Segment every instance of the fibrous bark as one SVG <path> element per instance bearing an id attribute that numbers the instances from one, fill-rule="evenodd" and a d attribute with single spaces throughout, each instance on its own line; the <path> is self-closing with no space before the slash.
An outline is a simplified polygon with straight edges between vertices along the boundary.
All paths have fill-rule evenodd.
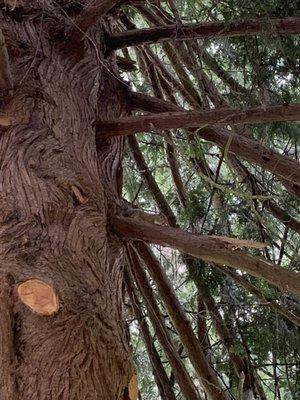
<path id="1" fill-rule="evenodd" d="M 8 277 L 0 275 L 0 396 L 1 400 L 17 400 L 17 395 L 15 381 L 15 362 L 14 339 L 13 307 L 12 296 L 12 283 Z"/>
<path id="2" fill-rule="evenodd" d="M 53 28 L 62 23 L 47 2 L 43 2 L 43 20 L 37 3 L 33 9 L 26 3 L 30 17 L 23 16 L 26 22 L 1 18 L 8 34 L 16 37 L 16 47 L 20 42 L 27 51 L 26 56 L 19 58 L 17 52 L 10 58 L 17 81 L 18 90 L 3 105 L 3 110 L 14 118 L 12 125 L 0 138 L 0 271 L 12 273 L 17 286 L 28 279 L 37 279 L 53 287 L 59 301 L 59 309 L 52 315 L 38 315 L 15 298 L 16 325 L 18 329 L 14 331 L 17 358 L 16 367 L 18 400 L 122 400 L 133 372 L 127 327 L 122 310 L 122 290 L 123 276 L 121 263 L 124 256 L 121 244 L 110 237 L 106 229 L 108 213 L 114 211 L 119 194 L 123 143 L 120 139 L 95 143 L 94 120 L 117 118 L 125 110 L 122 84 L 100 62 L 104 52 L 101 25 L 97 31 L 98 41 L 88 42 L 78 53 L 64 40 L 52 37 Z M 38 55 L 33 63 L 31 55 L 37 47 Z"/>

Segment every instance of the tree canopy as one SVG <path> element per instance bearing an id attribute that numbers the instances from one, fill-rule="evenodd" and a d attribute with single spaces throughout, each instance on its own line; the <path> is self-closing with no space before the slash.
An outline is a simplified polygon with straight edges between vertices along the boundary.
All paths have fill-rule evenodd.
<path id="1" fill-rule="evenodd" d="M 233 124 L 230 119 L 223 128 L 228 135 L 221 144 L 206 132 L 210 124 L 205 121 L 200 128 L 177 124 L 172 115 L 167 116 L 163 132 L 152 113 L 173 111 L 171 104 L 187 110 L 199 110 L 206 117 L 214 109 L 218 120 L 218 109 L 226 108 L 244 110 L 257 106 L 261 113 L 276 105 L 299 103 L 299 36 L 278 34 L 272 23 L 273 18 L 295 17 L 299 12 L 296 2 L 274 1 L 180 1 L 135 2 L 121 11 L 118 27 L 122 36 L 123 30 L 160 27 L 174 25 L 176 29 L 168 41 L 150 44 L 146 35 L 140 45 L 121 49 L 118 54 L 123 79 L 129 82 L 131 90 L 145 95 L 132 100 L 136 116 L 147 113 L 150 123 L 148 133 L 143 133 L 140 125 L 135 138 L 129 137 L 125 161 L 124 194 L 127 200 L 157 218 L 163 215 L 166 222 L 197 234 L 227 236 L 264 243 L 266 247 L 249 249 L 248 253 L 262 257 L 288 270 L 299 271 L 299 202 L 292 181 L 286 182 L 296 170 L 288 176 L 280 176 L 279 165 L 269 168 L 259 160 L 244 154 L 239 144 L 232 150 L 235 135 L 251 140 L 253 156 L 258 156 L 260 146 L 288 159 L 299 160 L 299 123 L 285 121 L 274 122 L 279 113 L 267 123 Z M 214 263 L 197 260 L 177 251 L 172 251 L 158 245 L 153 250 L 167 274 L 209 359 L 232 399 L 241 399 L 239 392 L 242 379 L 235 371 L 236 363 L 235 356 L 242 358 L 260 379 L 260 398 L 296 399 L 300 395 L 299 360 L 299 321 L 293 321 L 282 310 L 299 316 L 299 304 L 296 297 L 243 272 L 245 260 L 240 256 L 241 270 L 216 267 Z M 143 295 L 143 300 L 137 299 L 140 314 L 133 312 L 128 303 L 130 327 L 142 398 L 153 399 L 162 394 L 150 373 L 149 354 L 143 340 L 143 331 L 138 328 L 145 321 L 153 325 L 150 311 Z M 233 37 L 190 37 L 180 28 L 185 24 L 224 21 L 224 26 L 249 20 L 262 21 L 263 27 L 262 34 Z M 163 301 L 160 287 L 152 274 L 152 290 L 160 307 L 165 328 L 194 383 L 200 387 L 193 366 Z M 154 326 L 149 328 L 155 348 L 161 359 L 177 399 L 184 398 Z M 146 95 L 165 100 L 169 105 L 153 104 Z M 124 132 L 125 126 L 120 119 L 118 131 Z M 187 121 L 191 121 L 191 114 L 187 114 Z"/>
<path id="2" fill-rule="evenodd" d="M 0 395 L 6 400 L 24 399 L 37 400 L 138 400 L 202 400 L 297 400 L 300 396 L 300 283 L 299 274 L 300 222 L 299 213 L 300 181 L 299 145 L 300 131 L 300 8 L 297 0 L 153 0 L 33 1 L 5 0 L 0 16 L 0 95 L 1 99 L 0 134 L 0 358 Z"/>

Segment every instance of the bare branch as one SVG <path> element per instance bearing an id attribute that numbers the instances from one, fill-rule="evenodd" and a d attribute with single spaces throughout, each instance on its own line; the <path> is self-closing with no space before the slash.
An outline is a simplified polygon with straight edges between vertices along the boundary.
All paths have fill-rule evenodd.
<path id="1" fill-rule="evenodd" d="M 101 137 L 127 136 L 140 132 L 153 132 L 166 129 L 185 128 L 200 128 L 209 125 L 217 125 L 263 123 L 279 121 L 300 121 L 300 104 L 287 105 L 271 106 L 264 109 L 260 107 L 250 108 L 244 110 L 240 110 L 229 108 L 214 109 L 202 111 L 190 111 L 168 112 L 157 114 L 134 117 L 126 117 L 98 124 L 98 130 L 102 132 Z"/>
<path id="2" fill-rule="evenodd" d="M 150 115 L 138 117 L 128 117 L 113 121 L 98 124 L 98 141 L 105 137 L 112 137 L 120 135 L 130 135 L 137 132 L 153 131 L 157 129 L 165 129 L 186 126 L 198 126 L 202 124 L 222 121 L 224 125 L 226 117 L 228 123 L 240 123 L 252 120 L 252 122 L 260 120 L 295 120 L 300 119 L 300 105 L 268 107 L 265 111 L 261 108 L 252 108 L 247 111 L 240 111 L 228 109 L 207 110 L 203 112 L 193 111 L 188 111 L 164 113 L 157 115 Z M 290 182 L 294 193 L 300 193 L 300 185 L 299 162 L 289 157 L 280 154 L 245 135 L 240 135 L 226 129 L 214 128 L 214 129 L 204 126 L 198 133 L 204 139 L 215 143 L 224 149 L 230 141 L 229 153 L 234 154 L 260 166 L 274 174 L 285 184 L 286 181 Z M 169 107 L 169 103 L 155 99 L 156 105 Z M 149 107 L 154 107 L 154 103 L 149 102 Z M 171 105 L 169 109 L 174 110 L 174 105 Z"/>
<path id="3" fill-rule="evenodd" d="M 265 305 L 271 308 L 276 312 L 282 315 L 289 320 L 295 325 L 300 327 L 300 318 L 281 305 L 275 301 L 267 298 L 256 286 L 251 283 L 244 277 L 238 274 L 230 268 L 221 268 L 217 267 L 220 271 L 229 277 L 235 282 L 246 290 L 254 295 Z"/>
<path id="4" fill-rule="evenodd" d="M 139 240 L 143 240 L 152 243 L 177 249 L 182 252 L 202 259 L 208 262 L 217 263 L 221 268 L 225 265 L 237 269 L 241 269 L 254 276 L 264 279 L 270 283 L 277 286 L 284 291 L 288 291 L 300 296 L 300 278 L 298 274 L 294 272 L 278 266 L 261 258 L 253 256 L 216 237 L 212 238 L 208 236 L 191 234 L 180 229 L 141 222 L 139 220 L 121 217 L 114 217 L 112 221 L 112 225 L 115 232 L 125 238 Z"/>
<path id="5" fill-rule="evenodd" d="M 191 362 L 202 382 L 204 388 L 209 397 L 213 400 L 224 400 L 228 398 L 222 389 L 216 374 L 207 360 L 203 350 L 198 339 L 193 331 L 189 321 L 166 274 L 149 247 L 144 243 L 140 242 L 136 242 L 136 246 L 141 257 L 144 261 L 150 274 L 155 282 L 170 317 L 187 352 L 189 358 Z"/>
<path id="6" fill-rule="evenodd" d="M 160 189 L 152 175 L 140 149 L 137 141 L 135 137 L 129 137 L 129 144 L 135 161 L 141 174 L 147 185 L 147 186 L 155 200 L 158 206 L 160 211 L 164 214 L 168 222 L 172 226 L 176 226 L 176 218 L 173 212 Z"/>
<path id="7" fill-rule="evenodd" d="M 138 286 L 140 292 L 145 302 L 150 320 L 156 332 L 156 334 L 161 345 L 166 354 L 172 368 L 178 384 L 184 395 L 187 399 L 199 400 L 199 397 L 191 379 L 185 368 L 185 367 L 176 351 L 175 351 L 174 346 L 165 328 L 164 322 L 162 318 L 160 310 L 154 296 L 153 291 L 150 285 L 144 270 L 141 265 L 138 257 L 135 251 L 129 251 L 129 256 L 131 273 L 129 272 L 131 276 L 129 280 L 133 281 L 132 273 Z"/>
<path id="8" fill-rule="evenodd" d="M 129 274 L 129 271 L 125 271 L 124 278 L 129 298 L 140 328 L 141 332 L 148 356 L 152 366 L 154 378 L 161 396 L 163 399 L 170 400 L 176 400 L 170 381 L 166 372 L 154 343 L 154 340 L 151 335 L 146 318 L 143 314 L 141 307 L 139 305 L 137 294 L 132 280 Z"/>
<path id="9" fill-rule="evenodd" d="M 181 25 L 183 24 L 175 24 L 150 28 L 130 30 L 122 33 L 117 33 L 110 36 L 107 42 L 110 50 L 114 50 L 125 47 L 141 45 L 141 44 L 161 42 L 166 40 L 175 39 L 207 38 L 226 37 L 234 37 L 254 35 L 259 35 L 272 36 L 280 34 L 300 34 L 300 18 L 295 17 L 290 18 L 276 19 L 263 19 L 233 22 L 221 21 L 223 22 L 214 22 L 191 24 Z"/>

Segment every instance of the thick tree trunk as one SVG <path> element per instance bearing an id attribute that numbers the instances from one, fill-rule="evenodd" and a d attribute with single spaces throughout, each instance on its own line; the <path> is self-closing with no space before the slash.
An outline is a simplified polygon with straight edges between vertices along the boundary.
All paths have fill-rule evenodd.
<path id="1" fill-rule="evenodd" d="M 31 278 L 50 284 L 54 289 L 59 303 L 59 310 L 51 316 L 38 315 L 15 298 L 15 318 L 18 329 L 14 332 L 17 358 L 16 376 L 19 400 L 123 400 L 133 371 L 127 329 L 122 313 L 122 274 L 121 261 L 124 255 L 121 246 L 109 237 L 106 230 L 108 213 L 117 199 L 117 182 L 120 176 L 120 159 L 122 155 L 122 143 L 119 139 L 100 142 L 96 152 L 94 120 L 116 117 L 123 113 L 121 85 L 100 61 L 104 48 L 94 48 L 96 41 L 77 54 L 68 42 L 56 43 L 49 33 L 58 21 L 50 18 L 45 17 L 41 31 L 39 17 L 22 24 L 11 22 L 9 28 L 13 28 L 16 38 L 34 51 L 38 48 L 34 62 L 30 57 L 12 60 L 14 75 L 21 78 L 18 84 L 18 90 L 4 108 L 5 113 L 14 116 L 15 125 L 0 136 L 0 191 L 1 195 L 0 228 L 0 264 L 2 272 L 12 274 L 17 285 Z M 97 43 L 101 43 L 98 26 Z"/>

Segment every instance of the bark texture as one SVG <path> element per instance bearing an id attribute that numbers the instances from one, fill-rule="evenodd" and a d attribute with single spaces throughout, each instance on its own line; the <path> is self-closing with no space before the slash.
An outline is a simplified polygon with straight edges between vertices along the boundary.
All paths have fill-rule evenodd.
<path id="1" fill-rule="evenodd" d="M 23 43 L 28 52 L 19 59 L 17 52 L 12 60 L 12 67 L 17 80 L 18 89 L 10 100 L 3 107 L 6 113 L 15 115 L 15 123 L 0 138 L 0 259 L 1 271 L 11 273 L 17 285 L 29 279 L 38 279 L 52 286 L 60 301 L 59 312 L 50 316 L 37 315 L 15 298 L 15 317 L 18 328 L 14 333 L 16 343 L 18 400 L 122 400 L 132 374 L 131 354 L 127 329 L 122 312 L 122 264 L 123 252 L 120 245 L 108 236 L 106 228 L 108 212 L 118 200 L 118 186 L 121 170 L 122 140 L 99 141 L 96 149 L 94 120 L 116 118 L 124 113 L 123 88 L 112 72 L 108 70 L 103 55 L 104 50 L 101 27 L 97 25 L 97 42 L 92 29 L 89 34 L 94 40 L 78 52 L 66 41 L 52 35 L 60 21 L 47 2 L 42 18 L 40 13 L 22 23 L 16 20 L 1 19 L 8 35 L 17 39 L 14 43 Z"/>
<path id="2" fill-rule="evenodd" d="M 9 280 L 7 277 L 0 276 L 0 396 L 1 400 L 17 400 L 15 382 L 15 376 L 14 372 L 15 368 L 15 357 L 13 343 L 13 318 L 12 305 L 11 288 Z"/>

